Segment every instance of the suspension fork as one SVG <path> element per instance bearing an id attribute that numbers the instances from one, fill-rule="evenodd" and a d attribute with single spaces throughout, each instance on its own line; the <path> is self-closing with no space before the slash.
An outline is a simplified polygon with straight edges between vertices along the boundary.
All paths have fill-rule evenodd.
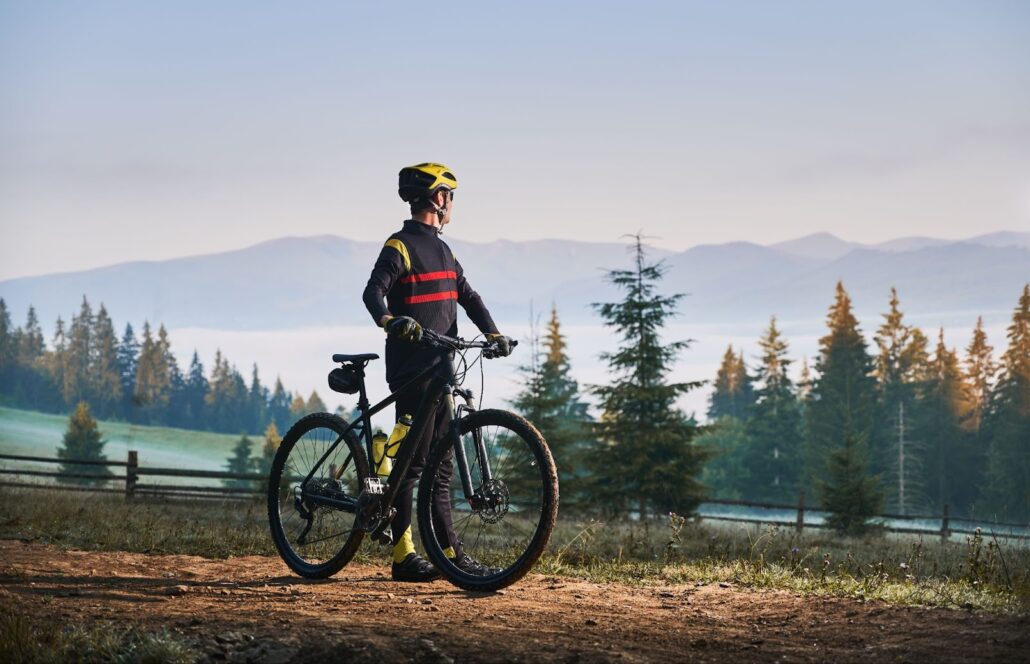
<path id="1" fill-rule="evenodd" d="M 453 388 L 446 396 L 445 403 L 450 419 L 448 435 L 454 450 L 455 459 L 458 467 L 459 476 L 466 499 L 473 507 L 477 499 L 469 464 L 461 438 L 459 430 L 459 421 L 463 416 L 463 412 L 475 412 L 475 400 L 470 390 L 457 388 Z M 474 444 L 473 452 L 478 459 L 483 485 L 493 478 L 481 431 L 475 427 L 471 432 Z M 454 395 L 464 398 L 465 403 L 459 404 L 455 410 Z"/>

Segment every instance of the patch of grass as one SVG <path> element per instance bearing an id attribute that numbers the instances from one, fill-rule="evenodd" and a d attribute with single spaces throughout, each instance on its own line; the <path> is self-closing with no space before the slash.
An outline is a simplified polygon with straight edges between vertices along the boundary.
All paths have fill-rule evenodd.
<path id="1" fill-rule="evenodd" d="M 939 607 L 977 609 L 1006 613 L 1030 613 L 1030 547 L 1026 541 L 995 540 L 984 533 L 967 537 L 965 542 L 940 543 L 936 537 L 882 533 L 847 539 L 825 531 L 810 529 L 800 536 L 791 529 L 703 523 L 675 517 L 640 523 L 561 520 L 537 569 L 541 573 L 636 584 L 729 582 L 739 586 Z M 0 490 L 0 538 L 28 539 L 67 548 L 195 555 L 214 558 L 244 555 L 275 555 L 263 502 L 230 503 L 153 500 L 127 503 L 119 496 L 39 490 Z M 386 565 L 387 549 L 366 542 L 356 560 Z"/>
<path id="2" fill-rule="evenodd" d="M 156 426 L 149 426 L 106 420 L 97 423 L 106 444 L 104 451 L 108 459 L 114 461 L 126 461 L 128 450 L 138 450 L 140 464 L 144 466 L 216 470 L 224 470 L 226 461 L 240 436 Z M 32 411 L 0 407 L 0 449 L 3 453 L 50 457 L 55 457 L 68 425 L 68 416 L 49 414 Z M 56 466 L 25 462 L 1 461 L 4 465 L 54 470 Z M 218 484 L 217 480 L 190 480 L 199 484 Z M 254 453 L 258 452 L 259 436 L 251 436 L 255 446 Z M 148 477 L 146 481 L 160 483 L 164 478 Z"/>
<path id="3" fill-rule="evenodd" d="M 199 655 L 187 642 L 165 630 L 151 634 L 105 622 L 87 626 L 64 626 L 58 621 L 34 621 L 16 611 L 16 606 L 0 607 L 0 641 L 3 651 L 3 660 L 15 664 L 63 662 L 134 664 L 183 664 L 197 661 Z"/>

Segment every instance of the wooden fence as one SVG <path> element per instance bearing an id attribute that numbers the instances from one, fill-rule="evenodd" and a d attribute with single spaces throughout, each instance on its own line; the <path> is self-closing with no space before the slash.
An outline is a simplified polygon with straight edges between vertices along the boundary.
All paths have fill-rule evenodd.
<path id="1" fill-rule="evenodd" d="M 85 467 L 83 472 L 46 471 L 14 468 L 0 468 L 0 476 L 14 476 L 37 477 L 98 482 L 124 482 L 124 488 L 113 488 L 105 486 L 77 486 L 66 483 L 38 483 L 11 481 L 0 481 L 0 486 L 36 489 L 51 489 L 123 494 L 129 501 L 138 496 L 155 496 L 203 499 L 251 499 L 265 494 L 264 490 L 258 483 L 267 479 L 267 475 L 258 473 L 232 473 L 228 472 L 139 466 L 138 451 L 129 451 L 126 461 L 104 461 L 61 459 L 22 455 L 0 454 L 0 460 L 6 460 Z M 187 484 L 165 484 L 141 482 L 145 477 L 169 477 L 248 482 L 242 486 L 207 486 Z M 98 467 L 116 468 L 125 474 L 87 472 L 90 468 Z"/>
<path id="2" fill-rule="evenodd" d="M 885 513 L 876 515 L 870 518 L 871 523 L 880 525 L 884 530 L 895 533 L 938 535 L 943 543 L 953 534 L 973 535 L 978 527 L 986 534 L 992 534 L 1000 538 L 1030 540 L 1030 524 L 1019 524 L 977 520 L 959 519 L 960 521 L 978 524 L 972 528 L 953 525 L 955 520 L 949 514 L 949 506 L 945 504 L 940 515 L 904 515 Z M 702 519 L 709 520 L 793 527 L 799 534 L 806 528 L 830 528 L 825 523 L 806 520 L 806 514 L 823 511 L 821 507 L 805 504 L 805 493 L 801 491 L 796 505 L 737 500 L 707 500 L 701 505 L 716 505 L 735 506 L 761 510 L 783 510 L 795 512 L 795 516 L 789 520 L 767 516 L 743 516 L 716 514 L 700 514 Z M 938 528 L 919 527 L 918 521 L 938 522 Z M 885 520 L 911 522 L 905 525 L 884 524 Z M 1013 528 L 1024 532 L 1010 532 Z"/>
<path id="3" fill-rule="evenodd" d="M 21 455 L 0 454 L 0 460 L 81 466 L 87 469 L 80 473 L 0 468 L 0 476 L 17 476 L 116 482 L 124 482 L 124 488 L 92 486 L 77 486 L 65 483 L 43 483 L 0 481 L 0 486 L 34 489 L 52 489 L 123 494 L 128 501 L 141 496 L 154 496 L 178 498 L 231 500 L 252 500 L 266 493 L 260 483 L 267 479 L 265 474 L 149 467 L 140 466 L 137 451 L 129 451 L 126 461 L 93 461 L 60 459 Z M 701 507 L 712 506 L 741 507 L 754 510 L 795 512 L 794 516 L 786 519 L 769 514 L 755 515 L 699 514 L 705 520 L 792 527 L 800 534 L 806 528 L 829 528 L 825 523 L 806 520 L 806 515 L 822 511 L 818 506 L 806 505 L 804 492 L 800 492 L 797 504 L 783 504 L 738 500 L 706 500 Z M 955 527 L 945 504 L 942 515 L 911 515 L 881 514 L 871 518 L 873 523 L 889 520 L 910 522 L 905 525 L 886 524 L 881 527 L 890 532 L 939 536 L 944 542 L 953 534 L 974 534 L 974 528 Z M 1027 524 L 976 521 L 983 532 L 1003 538 L 1030 540 Z M 243 486 L 205 486 L 185 484 L 163 484 L 140 482 L 143 477 L 172 477 L 249 482 Z M 123 474 L 103 474 L 87 470 L 98 467 L 125 469 Z M 938 522 L 938 528 L 919 527 L 918 521 Z M 1009 532 L 1013 528 L 1024 532 Z"/>

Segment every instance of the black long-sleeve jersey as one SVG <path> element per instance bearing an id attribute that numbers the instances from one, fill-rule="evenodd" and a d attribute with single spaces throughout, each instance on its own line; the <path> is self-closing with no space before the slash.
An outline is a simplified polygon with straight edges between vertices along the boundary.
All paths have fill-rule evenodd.
<path id="1" fill-rule="evenodd" d="M 449 247 L 438 235 L 436 228 L 413 220 L 406 220 L 402 229 L 389 237 L 379 255 L 363 293 L 363 302 L 377 325 L 384 315 L 409 316 L 425 328 L 451 336 L 457 336 L 457 304 L 461 305 L 482 333 L 498 333 L 497 328 L 481 298 L 467 282 L 460 264 Z M 387 381 L 393 386 L 408 379 L 440 355 L 439 350 L 387 337 L 385 357 Z"/>

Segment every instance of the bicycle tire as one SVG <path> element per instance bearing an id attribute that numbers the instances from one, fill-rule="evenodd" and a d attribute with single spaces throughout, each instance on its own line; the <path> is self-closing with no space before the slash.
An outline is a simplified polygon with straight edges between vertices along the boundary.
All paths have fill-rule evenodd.
<path id="1" fill-rule="evenodd" d="M 273 541 L 281 557 L 291 570 L 304 578 L 323 579 L 332 576 L 348 563 L 358 550 L 364 535 L 363 531 L 355 527 L 356 521 L 352 514 L 351 527 L 346 538 L 338 552 L 322 562 L 312 562 L 306 559 L 289 542 L 282 516 L 284 511 L 297 510 L 290 496 L 292 489 L 284 497 L 283 486 L 289 488 L 290 476 L 283 485 L 283 472 L 298 444 L 305 440 L 305 436 L 313 431 L 326 432 L 325 440 L 334 440 L 346 430 L 347 423 L 337 416 L 329 413 L 316 413 L 305 416 L 294 424 L 283 438 L 272 464 L 267 490 L 269 523 Z M 367 458 L 362 447 L 352 432 L 347 432 L 342 443 L 333 454 L 333 460 L 341 453 L 347 454 L 353 464 L 353 473 L 347 473 L 348 483 L 360 487 L 369 473 Z M 311 513 L 316 516 L 320 510 L 342 514 L 347 512 L 319 507 Z M 304 474 L 310 469 L 298 469 L 294 467 L 297 476 Z M 317 460 L 316 453 L 313 449 L 306 458 Z M 335 543 L 322 548 L 331 549 Z"/>
<path id="2" fill-rule="evenodd" d="M 451 447 L 444 438 L 431 452 L 419 484 L 417 505 L 420 536 L 426 554 L 445 578 L 458 587 L 474 591 L 495 591 L 515 583 L 529 572 L 545 550 L 557 518 L 559 491 L 556 467 L 546 442 L 536 428 L 522 417 L 512 412 L 494 409 L 486 409 L 469 414 L 457 422 L 459 434 L 465 440 L 473 430 L 494 427 L 514 434 L 534 461 L 539 472 L 530 471 L 530 494 L 539 489 L 539 520 L 525 548 L 512 563 L 492 575 L 478 576 L 467 573 L 459 568 L 446 556 L 436 532 L 432 495 L 442 465 Z M 461 500 L 455 501 L 455 486 L 451 493 L 452 514 L 456 505 L 460 505 Z M 532 515 L 535 505 L 512 519 Z M 475 519 L 476 513 L 471 511 L 465 519 Z M 495 477 L 504 470 L 494 467 Z M 497 523 L 508 517 L 507 511 L 501 518 Z M 471 468 L 475 484 L 475 470 Z"/>

